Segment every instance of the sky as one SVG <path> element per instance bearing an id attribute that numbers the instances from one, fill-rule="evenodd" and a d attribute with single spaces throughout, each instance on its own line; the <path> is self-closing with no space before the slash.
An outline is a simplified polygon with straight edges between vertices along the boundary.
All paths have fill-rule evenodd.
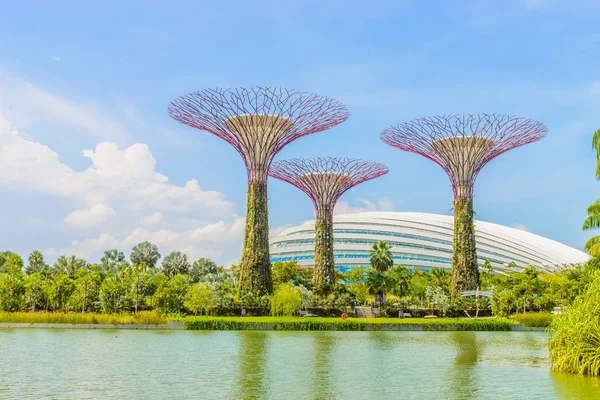
<path id="1" fill-rule="evenodd" d="M 479 175 L 475 188 L 475 218 L 530 231 L 580 249 L 592 233 L 581 230 L 587 206 L 600 197 L 600 183 L 595 180 L 595 156 L 591 148 L 592 133 L 600 127 L 600 4 L 596 1 L 511 0 L 495 1 L 354 1 L 348 0 L 179 2 L 107 1 L 6 2 L 2 7 L 0 62 L 0 248 L 25 255 L 38 248 L 50 263 L 60 255 L 75 255 L 96 263 L 106 249 L 117 248 L 128 254 L 134 245 L 146 239 L 156 244 L 163 256 L 176 249 L 185 252 L 191 260 L 207 256 L 226 266 L 239 261 L 244 226 L 246 174 L 240 155 L 221 139 L 175 122 L 167 115 L 168 102 L 181 95 L 206 88 L 269 86 L 289 88 L 334 97 L 350 109 L 350 120 L 334 128 L 299 139 L 282 150 L 276 158 L 327 156 L 351 157 L 383 162 L 391 173 L 350 190 L 339 201 L 336 212 L 411 211 L 450 214 L 453 192 L 442 168 L 427 159 L 389 147 L 378 139 L 382 130 L 397 123 L 428 115 L 487 112 L 526 116 L 548 124 L 548 136 L 541 141 L 511 151 L 490 162 Z M 307 196 L 289 184 L 271 179 L 269 185 L 271 235 L 314 217 L 313 206 Z"/>

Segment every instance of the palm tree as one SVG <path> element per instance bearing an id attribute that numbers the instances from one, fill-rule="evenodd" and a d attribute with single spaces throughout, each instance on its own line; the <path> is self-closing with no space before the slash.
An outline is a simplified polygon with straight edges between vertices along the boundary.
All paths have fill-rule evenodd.
<path id="1" fill-rule="evenodd" d="M 595 229 L 600 227 L 600 200 L 598 200 L 588 207 L 587 212 L 588 215 L 583 225 L 583 230 Z M 584 247 L 587 252 L 592 256 L 596 256 L 600 255 L 600 236 L 592 236 L 586 243 Z"/>
<path id="2" fill-rule="evenodd" d="M 444 288 L 448 286 L 449 284 L 450 274 L 447 270 L 440 268 L 435 268 L 430 271 L 430 277 L 431 283 L 435 286 Z"/>
<path id="3" fill-rule="evenodd" d="M 133 247 L 130 257 L 131 262 L 134 264 L 138 264 L 145 263 L 146 268 L 154 268 L 161 256 L 158 250 L 157 246 L 147 241 L 140 243 Z"/>
<path id="4" fill-rule="evenodd" d="M 588 216 L 584 222 L 583 226 L 583 230 L 595 229 L 600 227 L 600 200 L 598 200 L 588 207 L 587 212 Z M 597 129 L 592 138 L 592 147 L 596 152 L 596 179 L 600 180 L 600 129 Z M 600 236 L 593 236 L 585 243 L 584 249 L 592 256 L 596 256 L 600 255 Z"/>
<path id="5" fill-rule="evenodd" d="M 373 244 L 372 248 L 370 251 L 370 262 L 372 267 L 376 270 L 381 272 L 385 272 L 393 266 L 393 256 L 391 252 L 392 245 L 391 247 L 383 240 Z"/>
<path id="6" fill-rule="evenodd" d="M 172 277 L 178 274 L 187 274 L 189 270 L 190 266 L 189 262 L 186 255 L 179 251 L 174 251 L 167 255 L 164 259 L 162 263 L 162 269 L 165 274 Z"/>

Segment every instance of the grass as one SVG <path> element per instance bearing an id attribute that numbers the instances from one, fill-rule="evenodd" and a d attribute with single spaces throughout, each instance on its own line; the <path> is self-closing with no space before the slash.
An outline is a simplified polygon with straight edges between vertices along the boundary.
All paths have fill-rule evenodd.
<path id="1" fill-rule="evenodd" d="M 467 331 L 510 331 L 512 324 L 510 320 L 498 318 L 474 319 L 406 319 L 388 318 L 366 319 L 349 319 L 345 321 L 340 318 L 313 318 L 291 317 L 188 317 L 186 324 L 186 329 L 193 330 L 277 330 L 300 331 L 328 331 L 335 330 L 339 331 L 402 330 L 411 330 L 410 325 L 417 325 L 424 331 L 444 331 L 448 330 Z"/>
<path id="2" fill-rule="evenodd" d="M 600 376 L 600 271 L 596 271 L 591 282 L 584 293 L 577 298 L 570 307 L 561 314 L 554 317 L 550 329 L 552 336 L 549 341 L 549 348 L 552 361 L 552 370 L 582 375 Z"/>
<path id="3" fill-rule="evenodd" d="M 549 327 L 551 323 L 553 318 L 553 314 L 548 313 L 536 312 L 520 314 L 515 314 L 511 316 L 511 319 L 518 323 L 522 324 L 527 327 Z"/>
<path id="4" fill-rule="evenodd" d="M 38 313 L 16 312 L 0 312 L 0 323 L 38 323 L 61 324 L 120 324 L 165 325 L 168 321 L 168 317 L 164 314 L 151 311 L 140 311 L 137 315 L 125 313 L 121 314 L 69 313 Z"/>

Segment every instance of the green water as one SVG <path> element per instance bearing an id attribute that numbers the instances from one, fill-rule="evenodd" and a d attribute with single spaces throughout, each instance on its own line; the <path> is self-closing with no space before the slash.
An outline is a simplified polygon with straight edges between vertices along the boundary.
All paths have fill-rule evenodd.
<path id="1" fill-rule="evenodd" d="M 547 334 L 531 332 L 236 332 L 44 330 L 0 330 L 0 398 L 37 399 L 41 398 L 160 399 L 323 399 L 600 399 L 600 380 L 548 372 Z"/>

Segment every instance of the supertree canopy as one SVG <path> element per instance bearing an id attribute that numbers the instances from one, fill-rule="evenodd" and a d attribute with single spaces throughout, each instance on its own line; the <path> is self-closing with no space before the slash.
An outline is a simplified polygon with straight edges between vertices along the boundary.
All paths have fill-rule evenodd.
<path id="1" fill-rule="evenodd" d="M 182 96 L 172 102 L 168 110 L 171 117 L 184 124 L 211 133 L 226 141 L 238 151 L 245 163 L 248 175 L 248 187 L 246 225 L 239 284 L 240 293 L 262 294 L 273 291 L 269 257 L 267 180 L 270 166 L 274 157 L 284 146 L 303 136 L 325 130 L 345 121 L 349 115 L 347 108 L 337 101 L 323 96 L 283 89 L 264 87 L 256 87 L 247 89 L 208 89 Z"/>
<path id="2" fill-rule="evenodd" d="M 473 190 L 475 179 L 483 167 L 495 157 L 511 149 L 537 141 L 544 137 L 547 131 L 546 124 L 525 118 L 498 114 L 481 114 L 477 115 L 447 115 L 415 119 L 384 130 L 380 136 L 384 142 L 399 149 L 419 154 L 439 164 L 449 176 L 454 193 L 454 232 L 451 286 L 454 293 L 479 287 L 479 273 L 476 252 L 473 216 Z"/>
<path id="3" fill-rule="evenodd" d="M 381 164 L 377 163 L 352 159 L 327 157 L 325 158 L 303 159 L 293 159 L 274 162 L 270 172 L 272 177 L 288 182 L 306 193 L 313 202 L 316 212 L 315 232 L 314 282 L 317 286 L 323 283 L 332 284 L 335 278 L 333 244 L 333 211 L 338 198 L 349 189 L 365 181 L 387 174 L 388 168 Z"/>

